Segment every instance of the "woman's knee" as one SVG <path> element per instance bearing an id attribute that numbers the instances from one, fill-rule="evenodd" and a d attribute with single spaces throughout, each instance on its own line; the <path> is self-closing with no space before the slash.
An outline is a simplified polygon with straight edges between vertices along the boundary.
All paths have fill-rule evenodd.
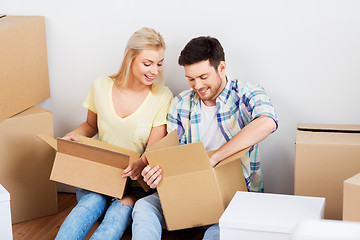
<path id="1" fill-rule="evenodd" d="M 128 206 L 134 207 L 135 202 L 137 201 L 137 197 L 136 197 L 133 195 L 128 195 L 124 196 L 122 199 L 118 200 L 120 201 L 122 205 L 130 205 Z"/>
<path id="2" fill-rule="evenodd" d="M 107 204 L 108 204 L 108 200 L 106 196 L 98 193 L 92 192 L 90 192 L 83 196 L 82 196 L 78 204 L 78 205 L 89 208 L 106 208 Z"/>

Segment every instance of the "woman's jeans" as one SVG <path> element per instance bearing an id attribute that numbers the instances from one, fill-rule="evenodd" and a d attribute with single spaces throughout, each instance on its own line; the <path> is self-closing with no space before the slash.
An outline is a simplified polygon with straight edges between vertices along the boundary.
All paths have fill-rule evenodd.
<path id="1" fill-rule="evenodd" d="M 55 240 L 71 240 L 84 239 L 94 222 L 104 215 L 104 217 L 100 225 L 91 237 L 92 240 L 101 239 L 105 239 L 110 240 L 114 239 L 119 240 L 130 223 L 131 221 L 131 217 L 132 207 L 128 205 L 122 205 L 120 200 L 97 193 L 82 189 L 77 189 L 76 195 L 78 203 L 69 214 L 61 226 Z"/>
<path id="2" fill-rule="evenodd" d="M 161 240 L 162 229 L 166 229 L 166 225 L 158 194 L 157 192 L 141 199 L 136 202 L 132 214 L 133 219 L 132 230 L 132 240 Z M 205 226 L 206 231 L 203 239 L 210 240 L 219 240 L 219 228 L 218 224 L 213 224 L 215 225 Z"/>

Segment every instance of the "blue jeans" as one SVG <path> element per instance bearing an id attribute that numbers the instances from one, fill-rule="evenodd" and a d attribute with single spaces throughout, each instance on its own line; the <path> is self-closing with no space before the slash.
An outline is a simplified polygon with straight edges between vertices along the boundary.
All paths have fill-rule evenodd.
<path id="1" fill-rule="evenodd" d="M 166 225 L 158 194 L 157 192 L 154 193 L 141 199 L 136 202 L 132 214 L 133 221 L 132 228 L 132 240 L 141 240 L 145 239 L 150 240 L 161 240 L 162 229 L 166 229 Z M 220 237 L 219 228 L 218 224 L 213 224 L 215 225 L 203 226 L 206 230 L 204 235 L 203 240 L 218 240 Z"/>
<path id="2" fill-rule="evenodd" d="M 118 199 L 109 197 L 101 194 L 82 189 L 77 189 L 76 195 L 78 203 L 69 214 L 61 226 L 55 240 L 71 240 L 84 239 L 94 222 L 104 215 L 104 217 L 100 225 L 91 237 L 92 240 L 100 239 L 119 240 L 123 234 L 123 233 L 131 221 L 131 217 L 132 207 L 128 205 L 122 205 Z"/>

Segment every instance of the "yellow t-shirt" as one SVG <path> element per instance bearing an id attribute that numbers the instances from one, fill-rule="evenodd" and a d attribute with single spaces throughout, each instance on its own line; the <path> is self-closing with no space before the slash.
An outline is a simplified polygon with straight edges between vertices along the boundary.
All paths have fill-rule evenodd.
<path id="1" fill-rule="evenodd" d="M 91 89 L 83 103 L 83 106 L 97 114 L 97 120 L 99 135 L 99 140 L 140 153 L 143 153 L 146 147 L 151 129 L 150 128 L 166 124 L 166 117 L 170 103 L 173 97 L 172 92 L 166 87 L 162 85 L 154 90 L 150 91 L 144 101 L 134 113 L 124 118 L 119 117 L 115 111 L 112 99 L 112 89 L 115 81 L 108 77 L 102 77 L 95 80 L 92 84 Z M 126 102 L 121 104 L 127 104 Z"/>

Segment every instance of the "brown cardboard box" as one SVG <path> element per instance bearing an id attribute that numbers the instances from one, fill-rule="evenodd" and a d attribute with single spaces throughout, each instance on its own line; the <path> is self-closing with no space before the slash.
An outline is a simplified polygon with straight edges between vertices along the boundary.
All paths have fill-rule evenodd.
<path id="1" fill-rule="evenodd" d="M 207 152 L 201 142 L 194 143 L 183 145 L 179 145 L 177 133 L 174 131 L 151 147 L 145 154 L 151 167 L 160 166 L 162 170 L 162 179 L 157 187 L 168 230 L 175 230 L 217 223 L 220 217 L 236 192 L 237 191 L 247 191 L 240 157 L 248 151 L 248 148 L 230 157 L 219 164 L 214 168 L 210 167 L 209 156 L 215 151 Z"/>
<path id="2" fill-rule="evenodd" d="M 39 106 L 35 105 L 29 109 L 7 119 L 0 123 L 0 183 L 9 191 L 11 198 L 11 204 L 12 222 L 16 223 L 49 215 L 56 214 L 58 209 L 57 198 L 56 184 L 49 180 L 51 170 L 54 158 L 54 150 L 41 140 L 37 138 L 36 134 L 53 134 L 53 120 L 51 112 Z"/>
<path id="3" fill-rule="evenodd" d="M 308 124 L 299 124 L 297 128 L 295 150 L 295 165 L 294 194 L 297 195 L 307 196 L 326 197 L 325 219 L 342 219 L 343 193 L 343 181 L 359 172 L 360 172 L 360 125 L 328 125 L 320 124 L 316 125 Z"/>
<path id="4" fill-rule="evenodd" d="M 36 16 L 5 16 L 0 19 L 0 92 L 0 101 L 1 105 L 0 110 L 0 122 L 5 119 L 18 113 L 50 97 L 49 79 L 48 72 L 46 43 L 45 28 L 45 21 L 44 17 Z"/>
<path id="5" fill-rule="evenodd" d="M 346 221 L 356 221 L 360 222 L 360 173 L 358 173 L 358 174 L 344 181 L 344 185 L 343 204 L 343 220 Z"/>
<path id="6" fill-rule="evenodd" d="M 139 158 L 139 153 L 122 148 L 93 139 L 82 136 L 78 136 L 79 142 L 70 141 L 59 138 L 57 139 L 47 135 L 38 135 L 41 138 L 54 148 L 57 152 L 51 174 L 50 179 L 54 181 L 104 194 L 110 196 L 116 197 L 121 199 L 126 192 L 127 187 L 131 181 L 130 179 L 121 177 L 123 170 L 128 166 L 130 162 Z M 147 185 L 141 179 L 139 182 L 145 190 L 149 189 Z"/>

